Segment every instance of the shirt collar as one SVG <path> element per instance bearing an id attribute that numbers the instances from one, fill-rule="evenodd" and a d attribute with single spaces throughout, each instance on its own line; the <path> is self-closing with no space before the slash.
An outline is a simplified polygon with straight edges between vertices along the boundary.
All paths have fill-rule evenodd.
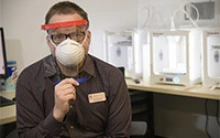
<path id="1" fill-rule="evenodd" d="M 43 61 L 44 63 L 45 73 L 45 77 L 50 77 L 55 75 L 59 75 L 60 73 L 60 71 L 56 63 L 55 58 L 51 55 L 46 57 L 45 57 Z M 85 72 L 90 75 L 95 76 L 96 76 L 95 69 L 95 65 L 94 61 L 95 62 L 91 57 L 92 56 L 88 54 L 86 57 L 86 59 L 83 67 L 82 72 Z"/>

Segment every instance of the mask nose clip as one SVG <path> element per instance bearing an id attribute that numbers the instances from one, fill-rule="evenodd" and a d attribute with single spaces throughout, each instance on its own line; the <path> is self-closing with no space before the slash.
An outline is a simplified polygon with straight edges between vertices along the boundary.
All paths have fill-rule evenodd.
<path id="1" fill-rule="evenodd" d="M 66 39 L 64 40 L 69 39 L 70 39 L 70 34 L 66 34 L 65 37 L 66 35 Z"/>

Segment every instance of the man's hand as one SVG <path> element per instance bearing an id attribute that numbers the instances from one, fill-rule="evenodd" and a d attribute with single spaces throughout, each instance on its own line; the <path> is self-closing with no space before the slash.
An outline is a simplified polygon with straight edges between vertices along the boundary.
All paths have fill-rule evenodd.
<path id="1" fill-rule="evenodd" d="M 74 100 L 75 102 L 76 96 L 76 91 L 75 86 L 77 86 L 80 84 L 77 81 L 72 78 L 67 78 L 63 80 L 60 83 L 55 86 L 55 105 L 53 110 L 53 114 L 54 118 L 61 122 L 62 122 L 65 116 L 69 110 L 69 102 L 70 100 Z"/>

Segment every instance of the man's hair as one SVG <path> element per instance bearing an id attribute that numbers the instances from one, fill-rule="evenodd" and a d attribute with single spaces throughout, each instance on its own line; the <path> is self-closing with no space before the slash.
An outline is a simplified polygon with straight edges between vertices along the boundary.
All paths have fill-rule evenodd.
<path id="1" fill-rule="evenodd" d="M 50 19 L 52 19 L 50 18 L 56 14 L 64 14 L 64 15 L 77 13 L 78 14 L 83 18 L 83 19 L 88 21 L 88 25 L 89 24 L 88 15 L 87 17 L 87 12 L 85 11 L 79 6 L 75 3 L 68 1 L 62 1 L 64 2 L 59 2 L 52 6 L 47 13 L 45 17 L 45 24 L 48 24 Z"/>

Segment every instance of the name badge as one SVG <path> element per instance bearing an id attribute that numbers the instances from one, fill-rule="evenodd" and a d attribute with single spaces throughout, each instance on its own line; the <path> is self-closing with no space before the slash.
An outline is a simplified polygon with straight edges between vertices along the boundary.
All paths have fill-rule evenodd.
<path id="1" fill-rule="evenodd" d="M 94 103 L 106 101 L 106 96 L 104 92 L 98 92 L 100 93 L 89 94 L 88 97 L 89 103 Z"/>

